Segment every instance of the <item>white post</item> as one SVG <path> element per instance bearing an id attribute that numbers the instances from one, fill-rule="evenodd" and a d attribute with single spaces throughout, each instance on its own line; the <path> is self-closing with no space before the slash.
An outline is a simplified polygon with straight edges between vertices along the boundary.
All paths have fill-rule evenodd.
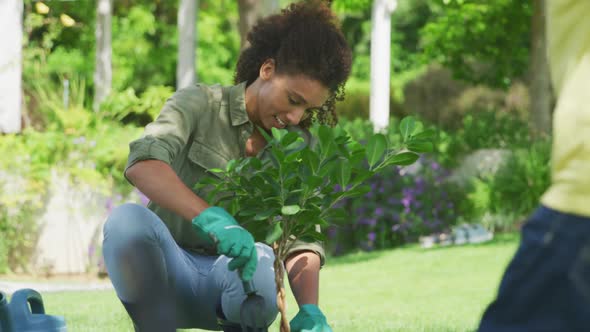
<path id="1" fill-rule="evenodd" d="M 97 18 L 95 34 L 96 38 L 96 63 L 94 77 L 95 94 L 93 104 L 93 109 L 98 112 L 101 102 L 110 94 L 112 85 L 112 49 L 111 40 L 112 0 L 99 0 L 97 4 Z"/>
<path id="2" fill-rule="evenodd" d="M 370 107 L 370 119 L 373 124 L 374 132 L 380 132 L 387 128 L 389 121 L 390 78 L 390 56 L 391 16 L 397 5 L 397 0 L 373 0 L 372 16 L 371 47 L 371 84 Z"/>
<path id="3" fill-rule="evenodd" d="M 0 51 L 0 133 L 16 133 L 21 131 L 21 118 L 22 96 L 21 86 L 22 74 L 22 48 L 23 28 L 22 24 L 23 8 L 23 0 L 0 0 L 0 45 L 2 45 L 2 51 Z"/>
<path id="4" fill-rule="evenodd" d="M 177 90 L 188 86 L 192 84 L 196 81 L 196 33 L 196 25 L 198 6 L 198 0 L 180 0 L 177 16 L 178 34 L 179 35 L 178 46 L 176 74 L 176 85 Z"/>

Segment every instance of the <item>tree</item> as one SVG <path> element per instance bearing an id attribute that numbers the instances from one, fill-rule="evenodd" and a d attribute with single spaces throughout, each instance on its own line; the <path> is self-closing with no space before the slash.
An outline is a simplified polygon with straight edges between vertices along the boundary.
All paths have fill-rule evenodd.
<path id="1" fill-rule="evenodd" d="M 279 9 L 279 4 L 278 0 L 238 0 L 239 21 L 240 43 L 241 51 L 248 46 L 247 39 L 247 34 L 257 21 L 259 19 L 275 12 Z"/>
<path id="2" fill-rule="evenodd" d="M 97 111 L 102 101 L 110 94 L 112 83 L 112 66 L 111 27 L 112 5 L 112 0 L 98 0 L 97 5 L 97 17 L 95 34 L 96 36 L 96 63 L 94 75 L 94 80 L 95 94 L 93 104 L 94 111 Z"/>
<path id="3" fill-rule="evenodd" d="M 179 35 L 178 50 L 178 58 L 176 70 L 176 88 L 180 89 L 188 86 L 195 82 L 197 78 L 196 71 L 196 40 L 197 36 L 196 27 L 196 20 L 198 8 L 198 0 L 180 0 L 178 11 L 178 31 Z"/>
<path id="4" fill-rule="evenodd" d="M 523 79 L 527 81 L 531 98 L 531 123 L 538 133 L 548 133 L 551 126 L 551 116 L 552 96 L 548 66 L 545 52 L 545 0 L 522 1 L 500 0 L 489 2 L 470 0 L 447 0 L 440 6 L 438 18 L 427 24 L 422 33 L 427 61 L 437 60 L 452 71 L 456 77 L 472 83 L 481 83 L 494 87 L 507 88 L 516 79 Z"/>
<path id="5" fill-rule="evenodd" d="M 507 88 L 515 78 L 523 78 L 527 71 L 529 60 L 532 9 L 529 1 L 498 0 L 494 1 L 458 0 L 447 0 L 435 6 L 435 18 L 428 23 L 423 29 L 421 35 L 426 63 L 436 61 L 453 71 L 456 77 L 472 83 L 480 83 L 495 87 Z"/>
<path id="6" fill-rule="evenodd" d="M 3 50 L 0 54 L 0 133 L 13 133 L 20 132 L 21 128 L 21 118 L 22 96 L 21 85 L 22 69 L 22 48 L 23 28 L 22 24 L 23 10 L 23 0 L 1 0 L 0 6 L 0 40 Z"/>
<path id="7" fill-rule="evenodd" d="M 534 129 L 540 134 L 549 134 L 551 131 L 551 112 L 553 104 L 553 97 L 549 70 L 546 52 L 546 35 L 545 31 L 546 27 L 545 4 L 546 0 L 533 0 L 533 10 L 531 29 L 531 54 L 529 78 L 529 87 L 531 99 L 531 121 Z"/>

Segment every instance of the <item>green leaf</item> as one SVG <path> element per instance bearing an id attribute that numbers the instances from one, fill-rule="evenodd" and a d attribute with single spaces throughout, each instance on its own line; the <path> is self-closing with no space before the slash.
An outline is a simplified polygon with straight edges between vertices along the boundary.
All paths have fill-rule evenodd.
<path id="1" fill-rule="evenodd" d="M 266 141 L 270 143 L 272 140 L 272 136 L 269 135 L 268 132 L 261 127 L 256 126 L 258 130 L 265 139 Z"/>
<path id="2" fill-rule="evenodd" d="M 299 237 L 302 241 L 307 242 L 324 241 L 326 240 L 326 236 L 322 233 L 318 232 L 314 230 L 314 231 L 307 232 L 307 233 Z"/>
<path id="3" fill-rule="evenodd" d="M 322 177 L 318 176 L 310 176 L 305 179 L 305 184 L 313 188 L 315 188 L 321 185 L 324 179 Z"/>
<path id="4" fill-rule="evenodd" d="M 337 152 L 337 147 L 335 143 L 333 142 L 329 142 L 325 144 L 327 145 L 322 146 L 321 153 L 321 158 L 324 159 L 334 158 L 338 156 L 334 154 Z"/>
<path id="5" fill-rule="evenodd" d="M 297 224 L 302 226 L 300 227 L 303 227 L 309 224 L 314 224 L 318 217 L 319 217 L 320 211 L 319 209 L 315 208 L 309 210 L 308 209 L 304 210 L 302 210 L 296 219 L 306 221 L 303 223 L 299 223 Z M 293 234 L 296 235 L 300 235 L 298 234 Z"/>
<path id="6" fill-rule="evenodd" d="M 350 180 L 351 174 L 351 165 L 345 162 L 340 162 L 335 168 L 333 172 L 335 176 L 335 180 L 334 182 L 338 183 L 341 187 L 342 188 L 346 188 Z"/>
<path id="7" fill-rule="evenodd" d="M 333 142 L 333 137 L 331 129 L 328 127 L 323 125 L 319 127 L 318 132 L 318 137 L 320 142 L 320 146 L 324 146 L 329 143 Z"/>
<path id="8" fill-rule="evenodd" d="M 269 244 L 270 245 L 272 244 L 280 238 L 283 233 L 283 230 L 280 222 L 275 222 L 273 227 L 269 229 L 269 231 L 266 236 L 265 239 L 265 243 Z"/>
<path id="9" fill-rule="evenodd" d="M 420 132 L 412 136 L 413 139 L 422 140 L 428 140 L 433 139 L 436 135 L 436 131 L 433 129 L 427 129 L 427 130 Z"/>
<path id="10" fill-rule="evenodd" d="M 193 187 L 193 189 L 197 190 L 200 189 L 204 188 L 211 185 L 212 184 L 203 183 L 200 182 L 196 183 Z"/>
<path id="11" fill-rule="evenodd" d="M 259 175 L 254 175 L 254 176 L 250 178 L 250 182 L 256 189 L 263 190 L 265 186 L 265 182 L 263 178 Z"/>
<path id="12" fill-rule="evenodd" d="M 368 185 L 361 185 L 351 190 L 344 192 L 343 198 L 344 197 L 357 197 L 362 196 L 366 194 L 372 190 L 370 186 Z"/>
<path id="13" fill-rule="evenodd" d="M 332 131 L 329 127 L 325 126 L 320 126 L 318 130 L 319 145 L 321 151 L 321 155 L 324 159 L 327 156 L 331 155 L 336 148 Z"/>
<path id="14" fill-rule="evenodd" d="M 429 141 L 425 140 L 412 140 L 407 143 L 407 148 L 412 151 L 421 153 L 422 152 L 431 152 L 433 149 L 433 143 Z"/>
<path id="15" fill-rule="evenodd" d="M 256 220 L 265 220 L 276 214 L 274 209 L 270 209 L 258 213 L 253 219 Z"/>
<path id="16" fill-rule="evenodd" d="M 235 167 L 237 163 L 237 160 L 233 159 L 229 161 L 226 166 L 226 172 L 231 172 Z"/>
<path id="17" fill-rule="evenodd" d="M 419 157 L 419 155 L 413 152 L 408 151 L 404 151 L 397 154 L 393 156 L 387 160 L 386 165 L 393 165 L 406 166 L 414 163 Z"/>
<path id="18" fill-rule="evenodd" d="M 326 227 L 330 225 L 329 222 L 324 219 L 320 218 L 317 219 L 317 224 L 321 226 L 322 227 Z"/>
<path id="19" fill-rule="evenodd" d="M 272 126 L 271 130 L 273 138 L 280 142 L 282 138 L 286 135 L 287 131 L 283 129 L 280 129 L 273 127 Z"/>
<path id="20" fill-rule="evenodd" d="M 239 204 L 238 200 L 234 199 L 232 199 L 230 204 L 229 206 L 228 213 L 232 215 L 233 216 L 237 215 L 236 214 L 239 210 Z"/>
<path id="21" fill-rule="evenodd" d="M 289 146 L 292 143 L 296 141 L 299 137 L 298 133 L 294 132 L 288 132 L 281 140 L 281 144 L 285 147 Z"/>
<path id="22" fill-rule="evenodd" d="M 259 170 L 262 166 L 262 163 L 260 159 L 256 158 L 251 158 L 249 164 L 250 167 L 255 170 Z"/>
<path id="23" fill-rule="evenodd" d="M 218 186 L 222 180 L 218 179 L 220 178 L 210 177 L 209 176 L 201 178 L 193 188 L 196 189 L 198 189 L 209 186 L 209 185 L 214 186 Z"/>
<path id="24" fill-rule="evenodd" d="M 222 173 L 225 171 L 219 168 L 211 168 L 207 170 L 208 172 L 215 173 Z"/>
<path id="25" fill-rule="evenodd" d="M 298 213 L 301 209 L 302 208 L 298 205 L 289 205 L 287 206 L 283 206 L 281 210 L 281 214 L 289 216 L 290 215 L 294 215 Z"/>
<path id="26" fill-rule="evenodd" d="M 374 175 L 374 171 L 370 171 L 366 169 L 354 169 L 354 173 L 355 175 L 353 178 L 353 184 L 361 183 L 368 179 L 372 176 Z"/>
<path id="27" fill-rule="evenodd" d="M 331 208 L 326 214 L 326 218 L 332 220 L 330 221 L 341 220 L 350 220 L 350 214 L 342 208 Z"/>
<path id="28" fill-rule="evenodd" d="M 247 217 L 256 215 L 257 212 L 255 210 L 243 209 L 239 211 L 238 211 L 237 215 L 240 216 Z"/>
<path id="29" fill-rule="evenodd" d="M 400 123 L 400 132 L 402 136 L 402 141 L 406 141 L 413 133 L 415 129 L 416 123 L 414 117 L 408 116 L 409 117 L 404 117 Z"/>
<path id="30" fill-rule="evenodd" d="M 268 172 L 263 172 L 265 173 L 260 173 L 260 176 L 264 179 L 266 183 L 270 184 L 272 187 L 277 193 L 280 192 L 280 188 L 281 188 L 279 184 L 276 180 L 275 177 Z"/>
<path id="31" fill-rule="evenodd" d="M 318 171 L 318 175 L 322 177 L 326 176 L 331 173 L 334 168 L 337 164 L 337 157 L 339 157 L 335 155 L 330 158 L 324 161 Z"/>
<path id="32" fill-rule="evenodd" d="M 267 197 L 263 199 L 263 202 L 278 203 L 281 201 L 280 197 L 274 196 L 270 196 L 272 197 Z"/>
<path id="33" fill-rule="evenodd" d="M 271 155 L 275 157 L 278 163 L 282 163 L 285 157 L 285 154 L 283 150 L 275 148 L 271 149 Z"/>
<path id="34" fill-rule="evenodd" d="M 387 141 L 384 135 L 380 134 L 373 134 L 369 139 L 367 145 L 366 152 L 367 160 L 370 166 L 371 167 L 375 165 L 382 157 L 387 147 Z"/>
<path id="35" fill-rule="evenodd" d="M 313 151 L 309 149 L 306 149 L 301 152 L 301 155 L 303 164 L 307 166 L 312 172 L 312 173 L 316 174 L 319 167 L 320 160 L 318 155 Z"/>
<path id="36" fill-rule="evenodd" d="M 349 163 L 352 165 L 357 165 L 364 161 L 365 155 L 365 149 L 362 145 L 358 144 L 359 145 L 349 146 L 351 152 L 348 158 Z"/>

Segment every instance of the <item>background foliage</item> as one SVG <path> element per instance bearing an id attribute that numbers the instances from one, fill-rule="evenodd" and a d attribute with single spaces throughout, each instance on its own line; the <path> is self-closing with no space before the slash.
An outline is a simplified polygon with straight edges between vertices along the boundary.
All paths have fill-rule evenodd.
<path id="1" fill-rule="evenodd" d="M 516 82 L 525 80 L 529 58 L 531 3 L 506 0 L 484 2 L 472 0 L 400 0 L 392 18 L 391 126 L 386 135 L 395 145 L 399 118 L 408 115 L 416 115 L 435 136 L 435 152 L 422 157 L 413 168 L 393 167 L 367 183 L 372 190 L 362 197 L 341 202 L 351 217 L 346 223 L 329 231 L 328 243 L 334 255 L 354 250 L 375 250 L 414 241 L 420 235 L 441 231 L 461 222 L 482 222 L 496 230 L 513 229 L 532 210 L 549 181 L 549 140 L 538 140 L 529 134 L 527 93 L 513 93 Z M 155 118 L 161 106 L 175 89 L 177 34 L 176 21 L 177 1 L 126 0 L 113 2 L 113 91 L 97 112 L 92 112 L 96 1 L 48 1 L 49 12 L 43 15 L 35 10 L 38 1 L 24 0 L 23 81 L 26 107 L 23 117 L 26 129 L 21 134 L 0 136 L 0 199 L 0 239 L 0 272 L 26 265 L 36 235 L 34 219 L 45 207 L 51 172 L 57 170 L 72 175 L 72 180 L 90 183 L 116 196 L 132 191 L 121 174 L 127 157 L 127 143 L 140 135 L 143 126 Z M 369 122 L 370 24 L 372 2 L 368 0 L 333 0 L 332 5 L 341 20 L 343 32 L 354 52 L 352 75 L 347 85 L 347 98 L 337 105 L 342 127 L 358 142 L 366 141 L 373 132 Z M 197 62 L 198 81 L 230 85 L 239 51 L 237 2 L 231 0 L 199 0 Z M 471 171 L 466 168 L 470 155 L 489 150 L 504 156 L 493 165 L 475 165 Z M 69 82 L 69 101 L 66 107 L 63 101 L 65 79 Z M 64 22 L 64 13 L 74 21 Z"/>

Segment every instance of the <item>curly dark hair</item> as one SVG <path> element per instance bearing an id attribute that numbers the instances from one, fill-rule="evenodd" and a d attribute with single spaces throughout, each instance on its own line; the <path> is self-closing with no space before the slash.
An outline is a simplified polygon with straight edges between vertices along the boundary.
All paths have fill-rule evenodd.
<path id="1" fill-rule="evenodd" d="M 342 100 L 345 94 L 344 85 L 350 73 L 352 53 L 340 29 L 339 22 L 329 7 L 324 1 L 316 0 L 307 0 L 297 3 L 293 3 L 279 13 L 262 19 L 251 29 L 247 36 L 250 46 L 242 51 L 237 62 L 234 80 L 236 84 L 246 81 L 248 86 L 259 77 L 259 69 L 267 59 L 274 59 L 278 73 L 295 75 L 302 74 L 317 80 L 330 89 L 330 97 L 320 109 L 309 109 L 299 125 L 304 128 L 308 128 L 314 122 L 334 126 L 338 120 L 335 110 L 336 101 Z"/>

